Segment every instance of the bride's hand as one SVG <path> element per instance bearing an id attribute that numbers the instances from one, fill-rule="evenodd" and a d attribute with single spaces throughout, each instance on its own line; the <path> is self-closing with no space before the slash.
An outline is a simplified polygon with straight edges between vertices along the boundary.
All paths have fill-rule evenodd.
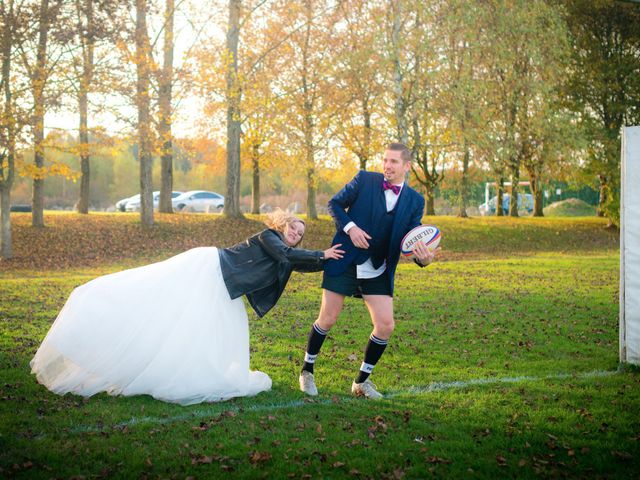
<path id="1" fill-rule="evenodd" d="M 344 251 L 339 249 L 339 248 L 343 244 L 337 244 L 324 251 L 324 257 L 322 257 L 326 260 L 331 259 L 340 259 L 343 257 Z"/>

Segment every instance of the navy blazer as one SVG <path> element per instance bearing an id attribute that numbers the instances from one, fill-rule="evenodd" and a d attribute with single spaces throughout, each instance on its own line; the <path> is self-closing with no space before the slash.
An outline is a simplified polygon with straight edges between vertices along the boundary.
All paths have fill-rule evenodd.
<path id="1" fill-rule="evenodd" d="M 354 261 L 361 250 L 353 244 L 350 238 L 344 231 L 344 227 L 351 221 L 374 238 L 383 233 L 377 230 L 381 223 L 380 219 L 386 214 L 386 200 L 382 185 L 385 177 L 380 173 L 361 171 L 328 202 L 328 210 L 338 228 L 332 244 L 340 243 L 345 253 L 342 259 L 325 261 L 324 272 L 330 276 L 337 276 L 343 273 Z M 389 277 L 391 294 L 393 294 L 395 272 L 399 259 L 402 239 L 409 230 L 421 224 L 424 208 L 424 198 L 405 183 L 400 193 L 395 212 L 386 260 Z"/>

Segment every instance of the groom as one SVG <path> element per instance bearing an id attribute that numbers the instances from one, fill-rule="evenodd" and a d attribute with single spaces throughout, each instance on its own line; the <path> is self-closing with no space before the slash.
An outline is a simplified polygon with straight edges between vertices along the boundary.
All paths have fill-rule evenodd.
<path id="1" fill-rule="evenodd" d="M 318 318 L 312 326 L 308 341 L 304 363 L 299 379 L 301 390 L 309 395 L 318 395 L 313 373 L 315 362 L 323 342 L 342 310 L 346 296 L 362 297 L 368 309 L 374 327 L 364 353 L 364 359 L 351 390 L 354 395 L 375 399 L 383 398 L 368 377 L 383 353 L 394 329 L 393 304 L 394 275 L 399 258 L 402 239 L 407 232 L 421 223 L 424 207 L 424 198 L 404 182 L 410 168 L 411 152 L 404 144 L 392 143 L 385 148 L 383 167 L 384 174 L 361 171 L 329 201 L 329 212 L 338 228 L 332 244 L 340 243 L 345 251 L 343 259 L 327 261 L 324 268 L 322 304 Z M 432 262 L 434 255 L 421 242 L 414 248 L 415 262 L 422 267 Z"/>

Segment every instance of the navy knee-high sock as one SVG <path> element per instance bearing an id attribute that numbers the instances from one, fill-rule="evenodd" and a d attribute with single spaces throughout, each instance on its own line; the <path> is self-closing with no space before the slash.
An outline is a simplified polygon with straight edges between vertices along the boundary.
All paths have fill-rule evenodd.
<path id="1" fill-rule="evenodd" d="M 305 370 L 311 373 L 314 373 L 314 364 L 321 347 L 329 331 L 321 328 L 315 323 L 312 326 L 308 339 L 307 349 L 306 350 L 304 364 L 301 370 Z"/>
<path id="2" fill-rule="evenodd" d="M 358 375 L 356 379 L 356 383 L 363 383 L 370 375 L 374 367 L 382 355 L 389 341 L 381 339 L 372 334 L 371 335 L 365 350 L 365 356 Z"/>

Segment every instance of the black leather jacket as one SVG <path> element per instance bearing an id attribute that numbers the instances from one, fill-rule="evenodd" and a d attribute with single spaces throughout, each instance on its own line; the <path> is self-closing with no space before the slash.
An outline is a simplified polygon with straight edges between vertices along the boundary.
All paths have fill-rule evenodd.
<path id="1" fill-rule="evenodd" d="M 259 317 L 264 316 L 278 301 L 286 285 L 293 270 L 305 272 L 320 271 L 323 267 L 323 252 L 293 248 L 288 246 L 279 232 L 270 229 L 266 229 L 242 242 L 231 247 L 219 250 L 220 263 L 225 284 L 232 300 L 246 294 L 249 302 Z"/>

